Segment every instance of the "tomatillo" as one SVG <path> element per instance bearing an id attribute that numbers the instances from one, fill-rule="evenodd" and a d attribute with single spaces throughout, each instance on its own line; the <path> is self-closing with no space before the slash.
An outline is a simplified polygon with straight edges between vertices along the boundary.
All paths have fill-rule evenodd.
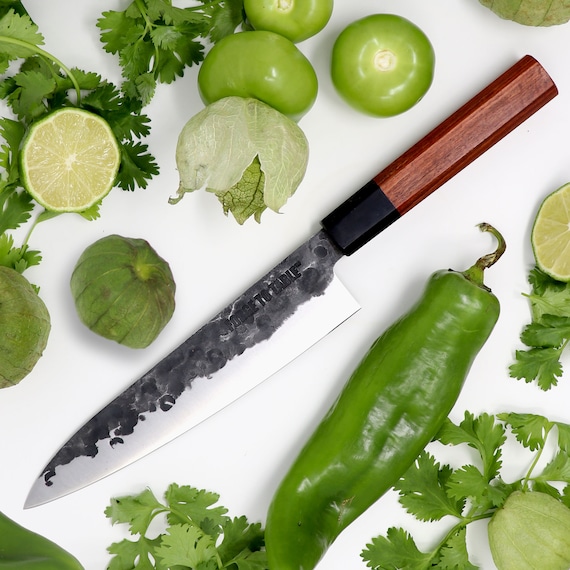
<path id="1" fill-rule="evenodd" d="M 266 30 L 281 34 L 295 43 L 305 40 L 315 35 L 323 29 L 330 19 L 333 9 L 333 0 L 244 0 L 244 9 L 250 24 L 257 30 Z"/>
<path id="2" fill-rule="evenodd" d="M 337 38 L 333 46 L 331 66 L 331 73 L 333 84 L 342 98 L 357 110 L 378 117 L 387 117 L 396 115 L 408 110 L 421 100 L 432 84 L 435 65 L 435 54 L 432 44 L 422 30 L 405 18 L 391 14 L 374 14 L 358 20 L 348 25 Z"/>
<path id="3" fill-rule="evenodd" d="M 257 99 L 269 105 L 295 121 L 299 120 L 313 105 L 316 99 L 318 90 L 318 80 L 313 66 L 301 51 L 288 39 L 272 31 L 243 31 L 227 36 L 213 46 L 202 63 L 198 75 L 198 88 L 205 105 L 229 96 L 249 97 Z"/>

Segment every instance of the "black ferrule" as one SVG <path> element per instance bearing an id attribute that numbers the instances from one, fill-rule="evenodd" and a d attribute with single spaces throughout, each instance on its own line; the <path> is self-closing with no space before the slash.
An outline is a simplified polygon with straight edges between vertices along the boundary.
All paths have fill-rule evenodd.
<path id="1" fill-rule="evenodd" d="M 400 217 L 399 213 L 396 208 L 373 179 L 322 220 L 322 226 L 340 249 L 346 255 L 351 255 Z"/>

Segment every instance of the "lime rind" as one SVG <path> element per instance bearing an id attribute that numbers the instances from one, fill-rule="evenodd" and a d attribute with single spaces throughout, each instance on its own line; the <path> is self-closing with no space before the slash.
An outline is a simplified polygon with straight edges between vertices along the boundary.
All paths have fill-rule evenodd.
<path id="1" fill-rule="evenodd" d="M 67 107 L 56 111 L 39 120 L 31 126 L 22 146 L 20 160 L 22 183 L 31 196 L 47 210 L 55 212 L 83 212 L 99 202 L 108 194 L 115 184 L 121 158 L 120 147 L 109 124 L 100 116 L 79 108 Z"/>
<path id="2" fill-rule="evenodd" d="M 563 282 L 570 282 L 570 183 L 567 183 L 548 195 L 543 201 L 538 210 L 531 233 L 531 243 L 536 263 L 539 268 L 554 279 Z"/>

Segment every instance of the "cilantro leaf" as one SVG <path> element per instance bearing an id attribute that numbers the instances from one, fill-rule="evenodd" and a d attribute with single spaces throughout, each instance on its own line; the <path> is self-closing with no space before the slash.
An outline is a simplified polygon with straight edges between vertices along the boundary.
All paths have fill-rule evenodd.
<path id="1" fill-rule="evenodd" d="M 505 431 L 502 425 L 495 422 L 495 418 L 488 414 L 481 414 L 478 418 L 466 410 L 462 423 L 456 425 L 447 418 L 436 437 L 441 443 L 455 445 L 465 443 L 479 452 L 482 460 L 482 474 L 488 482 L 496 476 L 501 467 L 501 448 L 506 438 Z"/>
<path id="2" fill-rule="evenodd" d="M 557 428 L 558 432 L 558 445 L 561 450 L 570 455 L 570 425 L 565 423 L 559 422 L 554 422 L 554 424 Z"/>
<path id="3" fill-rule="evenodd" d="M 23 14 L 21 10 L 10 8 L 0 19 L 0 73 L 4 73 L 8 69 L 10 62 L 20 58 L 25 58 L 38 52 L 34 48 L 41 46 L 45 41 L 37 26 L 31 19 L 27 13 Z"/>
<path id="4" fill-rule="evenodd" d="M 138 142 L 135 143 L 128 141 L 120 144 L 121 156 L 121 164 L 118 172 L 116 185 L 124 190 L 134 190 L 136 186 L 142 188 L 146 188 L 150 179 L 159 173 L 159 168 L 154 158 L 148 151 L 148 146 Z"/>
<path id="5" fill-rule="evenodd" d="M 27 14 L 27 12 L 25 8 L 20 0 L 0 0 L 0 18 L 7 14 L 9 10 L 13 10 L 13 11 L 21 16 Z"/>
<path id="6" fill-rule="evenodd" d="M 506 439 L 504 427 L 500 423 L 496 423 L 494 417 L 488 414 L 482 414 L 477 417 L 466 411 L 463 421 L 457 426 L 448 418 L 436 436 L 441 443 L 446 444 L 458 445 L 464 443 L 478 451 L 481 461 L 481 468 L 474 465 L 466 465 L 451 474 L 448 485 L 450 496 L 458 500 L 469 498 L 475 502 L 476 508 L 483 511 L 493 506 L 500 505 L 504 499 L 504 489 L 502 485 L 491 485 L 491 481 L 497 478 L 502 464 L 502 452 L 501 448 Z"/>
<path id="7" fill-rule="evenodd" d="M 462 570 L 477 570 L 478 567 L 470 563 L 468 555 L 466 539 L 466 527 L 461 527 L 452 533 L 448 540 L 442 546 L 440 550 L 440 560 L 437 568 L 444 570 L 455 570 L 459 568 Z"/>
<path id="8" fill-rule="evenodd" d="M 561 502 L 570 508 L 570 485 L 568 485 L 564 487 L 564 488 L 560 498 Z"/>
<path id="9" fill-rule="evenodd" d="M 157 568 L 154 564 L 154 558 L 152 554 L 159 545 L 160 539 L 154 539 L 142 538 L 137 541 L 132 541 L 127 539 L 111 544 L 106 550 L 113 556 L 106 570 L 153 570 Z"/>
<path id="10" fill-rule="evenodd" d="M 570 484 L 570 457 L 565 452 L 559 451 L 554 457 L 544 468 L 541 474 L 534 479 L 538 481 L 562 482 Z"/>
<path id="11" fill-rule="evenodd" d="M 536 381 L 539 388 L 546 391 L 557 385 L 559 379 L 563 373 L 561 358 L 562 354 L 570 340 L 570 284 L 560 282 L 547 275 L 535 266 L 529 273 L 528 280 L 531 286 L 531 292 L 526 295 L 530 301 L 531 316 L 530 321 L 524 328 L 520 335 L 521 341 L 528 349 L 515 351 L 515 360 L 509 367 L 510 376 L 528 383 Z"/>
<path id="12" fill-rule="evenodd" d="M 16 229 L 26 222 L 31 216 L 31 212 L 34 208 L 34 204 L 30 195 L 26 192 L 22 191 L 18 191 L 13 187 L 7 187 L 2 188 L 0 185 L 0 235 L 4 234 L 6 231 Z"/>
<path id="13" fill-rule="evenodd" d="M 252 563 L 256 563 L 256 561 L 265 561 L 265 554 L 255 554 L 260 552 L 264 545 L 264 533 L 260 524 L 249 524 L 246 517 L 243 516 L 238 518 L 228 519 L 223 525 L 223 539 L 218 548 L 220 558 L 226 566 L 233 560 L 242 558 Z"/>
<path id="14" fill-rule="evenodd" d="M 532 293 L 541 296 L 543 296 L 547 290 L 553 288 L 560 291 L 565 288 L 563 284 L 555 280 L 543 271 L 537 266 L 533 266 L 529 272 L 528 281 L 531 286 Z"/>
<path id="15" fill-rule="evenodd" d="M 202 567 L 212 561 L 216 562 L 217 551 L 214 542 L 210 536 L 206 534 L 197 527 L 189 524 L 180 524 L 176 525 L 171 525 L 167 530 L 167 534 L 162 537 L 161 544 L 155 549 L 155 553 L 161 560 L 165 568 L 170 568 L 177 565 L 190 568 Z"/>
<path id="16" fill-rule="evenodd" d="M 518 441 L 525 447 L 533 451 L 544 448 L 546 439 L 554 424 L 553 424 L 545 417 L 537 414 L 505 413 L 496 415 L 499 419 L 511 427 L 513 433 Z"/>
<path id="17" fill-rule="evenodd" d="M 111 519 L 112 524 L 121 523 L 128 524 L 131 534 L 145 534 L 157 512 L 162 512 L 165 510 L 163 505 L 157 499 L 150 489 L 146 489 L 137 495 L 113 498 L 110 505 L 105 510 L 105 515 Z"/>
<path id="18" fill-rule="evenodd" d="M 219 499 L 219 495 L 203 490 L 199 490 L 189 486 L 179 486 L 176 484 L 171 484 L 168 488 L 165 495 L 166 500 L 169 507 L 172 511 L 169 515 L 169 520 L 170 524 L 175 524 L 179 522 L 187 522 L 188 519 L 202 521 L 207 519 L 212 521 L 217 526 L 222 526 L 227 519 L 227 508 L 219 506 L 212 509 Z M 179 514 L 185 515 L 181 519 Z"/>
<path id="19" fill-rule="evenodd" d="M 245 26 L 246 17 L 244 11 L 243 0 L 225 0 L 222 2 L 212 4 L 206 0 L 201 0 L 204 4 L 205 11 L 209 7 L 210 11 L 211 23 L 209 38 L 214 44 L 224 37 L 233 33 L 241 25 Z"/>
<path id="20" fill-rule="evenodd" d="M 465 504 L 463 499 L 456 500 L 447 493 L 447 486 L 452 470 L 448 465 L 440 466 L 432 455 L 423 451 L 394 487 L 400 494 L 400 502 L 410 513 L 415 515 L 418 520 L 429 521 L 439 520 L 448 515 L 460 517 Z"/>
<path id="21" fill-rule="evenodd" d="M 543 315 L 550 314 L 560 316 L 570 316 L 570 287 L 565 283 L 553 279 L 545 274 L 536 267 L 531 273 L 532 279 L 529 275 L 529 281 L 532 287 L 530 294 L 526 295 L 530 302 L 533 321 L 539 322 Z"/>
<path id="22" fill-rule="evenodd" d="M 38 265 L 41 261 L 41 256 L 40 251 L 30 250 L 26 244 L 20 247 L 15 247 L 12 236 L 3 233 L 0 237 L 0 265 L 14 269 L 19 273 L 22 273 L 31 266 Z"/>
<path id="23" fill-rule="evenodd" d="M 465 465 L 459 469 L 455 470 L 450 477 L 448 485 L 449 491 L 449 495 L 457 500 L 461 500 L 470 499 L 476 506 L 478 511 L 485 511 L 494 506 L 499 506 L 503 502 L 505 497 L 502 486 L 493 486 L 476 465 Z"/>
<path id="24" fill-rule="evenodd" d="M 509 372 L 511 377 L 524 380 L 528 383 L 536 381 L 539 388 L 545 391 L 550 389 L 558 384 L 558 379 L 563 375 L 563 368 L 560 359 L 563 348 L 541 347 L 534 347 L 527 350 L 517 350 L 515 354 L 515 362 L 509 366 Z"/>
<path id="25" fill-rule="evenodd" d="M 166 490 L 163 501 L 159 501 L 149 489 L 135 495 L 112 499 L 105 511 L 106 516 L 114 523 L 128 524 L 131 534 L 138 535 L 137 540 L 124 540 L 113 544 L 107 549 L 113 556 L 108 568 L 112 570 L 143 570 L 175 568 L 195 568 L 199 570 L 217 570 L 222 567 L 240 570 L 266 570 L 267 562 L 264 547 L 264 532 L 260 524 L 248 524 L 246 517 L 232 518 L 227 516 L 227 509 L 218 504 L 219 495 L 189 486 L 180 486 L 173 483 Z M 156 524 L 152 525 L 152 537 L 148 537 L 151 523 L 157 522 L 160 514 L 164 530 L 156 535 Z"/>
<path id="26" fill-rule="evenodd" d="M 400 528 L 392 527 L 388 529 L 386 537 L 381 536 L 375 537 L 361 554 L 364 561 L 367 562 L 367 566 L 376 570 L 391 570 L 395 569 L 404 570 L 425 570 L 432 567 L 433 553 L 424 553 L 419 550 L 414 540 L 408 532 Z"/>
<path id="27" fill-rule="evenodd" d="M 86 108 L 101 115 L 110 125 L 118 141 L 132 141 L 136 138 L 145 137 L 150 134 L 150 119 L 147 115 L 140 112 L 140 102 L 123 96 L 117 87 L 110 83 L 102 82 L 83 98 L 83 103 Z"/>
<path id="28" fill-rule="evenodd" d="M 543 314 L 540 321 L 527 325 L 521 334 L 521 340 L 526 346 L 541 347 L 560 347 L 566 339 L 570 338 L 570 316 L 562 316 L 550 314 Z"/>
<path id="29" fill-rule="evenodd" d="M 5 144 L 0 144 L 0 167 L 5 173 L 5 175 L 0 174 L 0 180 L 5 179 L 6 184 L 16 184 L 19 180 L 20 175 L 19 170 L 18 159 L 21 145 L 25 132 L 25 128 L 20 122 L 6 118 L 0 118 L 0 137 L 5 140 Z"/>
<path id="30" fill-rule="evenodd" d="M 144 107 L 150 102 L 159 83 L 170 83 L 183 76 L 186 69 L 203 61 L 207 42 L 214 43 L 226 35 L 233 33 L 240 24 L 244 22 L 243 0 L 227 0 L 205 1 L 196 6 L 181 8 L 173 6 L 171 0 L 134 0 L 122 11 L 109 10 L 102 13 L 97 22 L 103 47 L 109 53 L 117 55 L 124 80 L 122 88 L 127 95 L 141 101 Z"/>

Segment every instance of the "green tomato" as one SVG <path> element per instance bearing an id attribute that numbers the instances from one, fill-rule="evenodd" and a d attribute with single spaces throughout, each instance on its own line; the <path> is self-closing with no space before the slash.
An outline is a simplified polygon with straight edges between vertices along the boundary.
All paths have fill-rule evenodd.
<path id="1" fill-rule="evenodd" d="M 435 56 L 432 44 L 422 30 L 405 18 L 390 14 L 374 14 L 353 22 L 341 32 L 334 44 L 332 53 L 331 72 L 333 84 L 343 99 L 359 111 L 378 117 L 387 117 L 397 115 L 411 108 L 425 95 L 432 83 L 435 64 Z"/>
<path id="2" fill-rule="evenodd" d="M 331 17 L 333 9 L 333 0 L 244 0 L 244 10 L 251 25 L 257 30 L 266 30 L 281 34 L 295 43 L 305 40 L 315 35 L 325 27 Z"/>
<path id="3" fill-rule="evenodd" d="M 206 105 L 226 97 L 234 96 L 258 99 L 296 121 L 300 119 L 312 106 L 316 99 L 318 88 L 318 80 L 312 64 L 292 42 L 279 34 L 267 31 L 246 31 L 227 36 L 213 46 L 202 63 L 198 75 L 198 86 L 201 97 Z"/>

